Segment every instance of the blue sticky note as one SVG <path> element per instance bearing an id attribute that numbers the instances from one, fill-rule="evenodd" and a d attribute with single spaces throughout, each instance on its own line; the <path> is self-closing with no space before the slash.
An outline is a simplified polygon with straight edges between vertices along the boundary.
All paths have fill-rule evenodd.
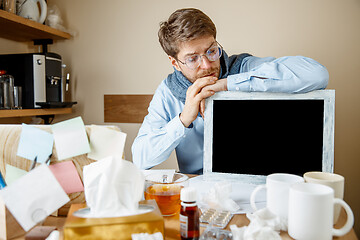
<path id="1" fill-rule="evenodd" d="M 24 124 L 22 124 L 22 130 L 18 147 L 17 155 L 30 160 L 34 160 L 37 155 L 37 162 L 44 163 L 52 152 L 53 146 L 53 142 L 54 142 L 52 134 L 38 128 Z"/>

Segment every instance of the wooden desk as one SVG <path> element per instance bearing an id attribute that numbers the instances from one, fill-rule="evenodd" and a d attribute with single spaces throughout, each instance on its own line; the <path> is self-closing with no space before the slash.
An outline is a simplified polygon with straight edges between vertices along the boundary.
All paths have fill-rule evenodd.
<path id="1" fill-rule="evenodd" d="M 180 227 L 179 220 L 179 214 L 171 217 L 164 217 L 165 225 L 165 240 L 180 240 L 180 235 L 179 231 Z M 49 216 L 44 223 L 44 225 L 52 226 L 56 226 L 61 232 L 65 223 L 66 217 L 53 217 Z M 245 213 L 240 215 L 234 215 L 234 216 L 226 228 L 229 231 L 229 226 L 234 224 L 238 226 L 238 227 L 245 226 L 249 224 L 249 220 L 247 219 Z M 334 237 L 333 240 L 358 240 L 353 228 L 349 233 L 342 237 Z M 336 227 L 343 226 L 346 220 L 346 214 L 344 210 L 342 210 L 338 223 L 337 222 Z M 293 239 L 285 232 L 281 232 L 281 236 L 283 240 L 288 240 Z M 15 238 L 15 240 L 22 240 L 26 238 L 20 236 L 19 238 Z M 201 231 L 205 230 L 202 227 Z"/>

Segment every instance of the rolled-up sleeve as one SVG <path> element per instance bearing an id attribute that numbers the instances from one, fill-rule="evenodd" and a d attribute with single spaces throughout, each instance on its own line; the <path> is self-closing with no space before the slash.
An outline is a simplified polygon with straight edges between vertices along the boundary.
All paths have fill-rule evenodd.
<path id="1" fill-rule="evenodd" d="M 229 91 L 262 92 L 274 92 L 297 93 L 302 93 L 326 88 L 329 78 L 328 70 L 322 65 L 313 59 L 301 56 L 290 56 L 278 58 L 269 57 L 265 58 L 260 58 L 251 56 L 246 58 L 245 58 L 240 70 L 240 73 L 228 76 L 227 81 L 227 86 Z"/>
<path id="2" fill-rule="evenodd" d="M 141 169 L 148 169 L 163 162 L 168 159 L 171 153 L 177 146 L 180 142 L 192 128 L 187 128 L 182 124 L 178 115 L 177 115 L 171 119 L 166 108 L 168 107 L 163 104 L 165 97 L 156 92 L 152 100 L 148 109 L 149 113 L 145 118 L 137 136 L 133 143 L 132 147 L 133 163 Z"/>

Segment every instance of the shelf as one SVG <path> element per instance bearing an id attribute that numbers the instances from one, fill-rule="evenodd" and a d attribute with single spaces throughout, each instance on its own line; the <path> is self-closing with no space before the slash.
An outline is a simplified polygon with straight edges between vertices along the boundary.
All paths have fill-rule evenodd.
<path id="1" fill-rule="evenodd" d="M 63 40 L 71 38 L 71 35 L 67 33 L 50 27 L 28 19 L 26 19 L 15 14 L 7 12 L 3 10 L 0 10 L 0 37 L 21 42 L 34 41 L 32 40 L 44 39 Z"/>
<path id="2" fill-rule="evenodd" d="M 52 115 L 67 114 L 72 113 L 72 108 L 54 108 L 52 109 L 24 109 L 4 110 L 0 110 L 0 118 L 23 117 L 30 116 L 39 116 Z"/>

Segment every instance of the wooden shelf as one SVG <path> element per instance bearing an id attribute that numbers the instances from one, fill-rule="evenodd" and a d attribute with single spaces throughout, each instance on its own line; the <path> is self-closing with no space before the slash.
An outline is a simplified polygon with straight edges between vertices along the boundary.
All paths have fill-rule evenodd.
<path id="1" fill-rule="evenodd" d="M 0 110 L 0 118 L 23 117 L 30 116 L 39 116 L 52 115 L 67 114 L 72 113 L 72 108 L 53 108 L 51 109 L 24 109 L 4 110 Z"/>
<path id="2" fill-rule="evenodd" d="M 0 10 L 0 37 L 21 42 L 34 41 L 32 40 L 46 39 L 61 40 L 70 39 L 71 35 L 67 33 L 50 27 L 28 19 L 26 19 L 15 14 L 7 12 L 3 10 Z"/>

